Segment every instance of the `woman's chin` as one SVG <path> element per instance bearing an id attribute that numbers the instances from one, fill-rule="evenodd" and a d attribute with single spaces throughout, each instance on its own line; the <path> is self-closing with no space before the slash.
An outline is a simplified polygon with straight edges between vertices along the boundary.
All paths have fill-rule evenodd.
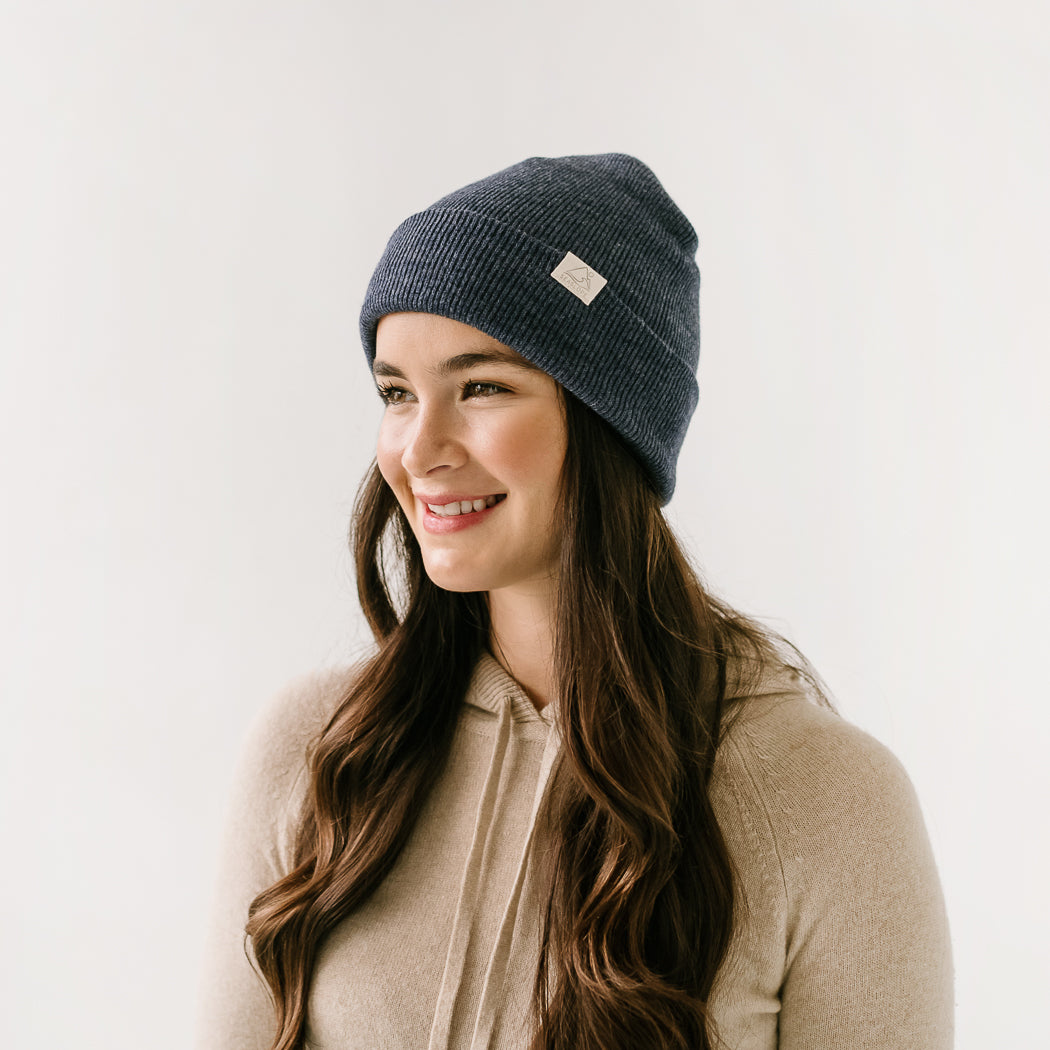
<path id="1" fill-rule="evenodd" d="M 456 567 L 443 564 L 431 564 L 424 561 L 424 567 L 428 577 L 434 585 L 441 589 L 452 592 L 465 593 L 489 590 L 488 581 L 473 567 Z"/>

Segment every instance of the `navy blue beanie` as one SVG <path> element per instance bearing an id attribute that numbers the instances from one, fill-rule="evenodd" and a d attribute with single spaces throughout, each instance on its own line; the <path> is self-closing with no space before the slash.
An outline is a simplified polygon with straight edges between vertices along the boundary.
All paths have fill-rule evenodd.
<path id="1" fill-rule="evenodd" d="M 664 503 L 674 493 L 676 460 L 699 395 L 695 376 L 699 353 L 699 275 L 695 260 L 696 232 L 646 165 L 626 154 L 531 158 L 456 191 L 403 222 L 393 234 L 369 283 L 360 319 L 363 344 L 371 366 L 378 320 L 386 314 L 403 311 L 437 314 L 471 325 L 510 347 L 558 381 L 620 433 L 641 460 Z"/>

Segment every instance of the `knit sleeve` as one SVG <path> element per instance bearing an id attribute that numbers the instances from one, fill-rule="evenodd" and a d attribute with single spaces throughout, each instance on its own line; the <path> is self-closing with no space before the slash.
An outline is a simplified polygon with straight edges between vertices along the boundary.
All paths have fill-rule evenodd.
<path id="1" fill-rule="evenodd" d="M 213 909 L 201 977 L 195 1050 L 269 1050 L 274 1036 L 274 1013 L 266 984 L 254 968 L 245 930 L 251 899 L 289 872 L 295 819 L 305 791 L 305 755 L 346 686 L 346 673 L 330 673 L 301 679 L 280 693 L 262 714 L 250 734 L 237 769 L 228 808 Z"/>
<path id="2" fill-rule="evenodd" d="M 751 808 L 767 825 L 761 840 L 770 844 L 769 855 L 746 859 L 765 868 L 765 878 L 776 882 L 778 942 L 767 945 L 780 966 L 778 1050 L 950 1050 L 953 1030 L 952 966 L 947 922 L 939 880 L 917 798 L 903 767 L 885 747 L 829 710 L 796 696 L 770 704 L 754 718 L 745 718 L 732 735 L 737 772 L 751 798 Z"/>

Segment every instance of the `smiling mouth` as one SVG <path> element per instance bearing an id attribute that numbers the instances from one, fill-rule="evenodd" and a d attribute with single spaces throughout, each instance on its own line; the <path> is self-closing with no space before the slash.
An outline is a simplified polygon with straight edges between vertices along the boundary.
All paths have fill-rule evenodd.
<path id="1" fill-rule="evenodd" d="M 424 504 L 430 512 L 439 517 L 453 517 L 482 511 L 492 507 L 506 498 L 506 494 L 497 494 L 472 500 L 455 501 L 444 505 L 439 505 L 428 503 Z"/>

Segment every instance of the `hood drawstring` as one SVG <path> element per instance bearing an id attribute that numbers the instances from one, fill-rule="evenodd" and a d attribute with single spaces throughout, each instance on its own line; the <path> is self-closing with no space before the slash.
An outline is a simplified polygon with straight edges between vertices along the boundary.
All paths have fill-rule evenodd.
<path id="1" fill-rule="evenodd" d="M 447 1050 L 455 1002 L 460 988 L 471 933 L 480 896 L 478 892 L 484 856 L 492 826 L 500 779 L 511 734 L 512 704 L 508 701 L 501 707 L 491 761 L 478 807 L 472 840 L 462 880 L 453 923 L 453 928 L 427 1050 Z"/>
<path id="2" fill-rule="evenodd" d="M 514 702 L 507 696 L 500 708 L 495 741 L 477 812 L 472 839 L 459 891 L 452 931 L 427 1050 L 448 1050 L 454 1011 L 463 982 L 463 974 L 481 894 L 481 881 L 498 803 L 500 782 L 511 740 Z M 528 869 L 537 818 L 559 750 L 560 739 L 555 728 L 550 726 L 542 758 L 526 837 L 482 985 L 477 1018 L 470 1045 L 473 1050 L 488 1049 L 499 1019 L 503 987 L 512 950 L 513 933 Z"/>
<path id="3" fill-rule="evenodd" d="M 529 822 L 529 829 L 520 857 L 511 893 L 506 905 L 484 979 L 475 1027 L 470 1046 L 472 1050 L 488 1050 L 504 999 L 503 990 L 512 947 L 511 942 L 533 842 L 537 818 L 560 747 L 560 739 L 556 727 L 552 725 L 549 730 L 543 754 Z"/>

